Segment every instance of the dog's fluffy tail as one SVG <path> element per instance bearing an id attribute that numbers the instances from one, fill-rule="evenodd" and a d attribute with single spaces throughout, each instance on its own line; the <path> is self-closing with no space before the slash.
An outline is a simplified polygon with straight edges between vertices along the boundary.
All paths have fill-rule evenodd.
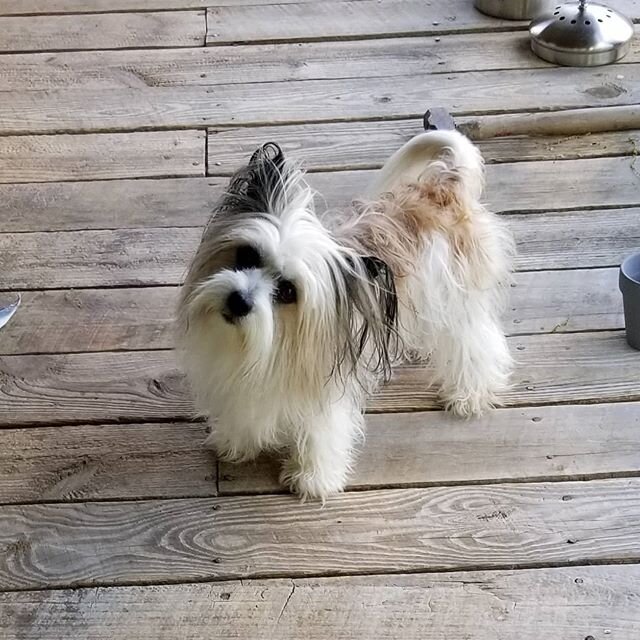
<path id="1" fill-rule="evenodd" d="M 482 193 L 484 182 L 483 160 L 479 151 L 468 138 L 454 130 L 424 132 L 413 138 L 392 155 L 385 164 L 368 190 L 367 197 L 374 199 L 386 192 L 393 191 L 402 185 L 412 182 L 425 182 L 447 172 L 454 172 L 460 178 L 459 185 L 472 199 L 478 200 Z"/>

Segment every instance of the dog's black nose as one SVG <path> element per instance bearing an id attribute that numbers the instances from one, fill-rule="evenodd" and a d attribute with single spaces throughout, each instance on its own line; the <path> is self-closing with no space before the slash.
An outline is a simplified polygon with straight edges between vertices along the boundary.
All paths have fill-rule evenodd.
<path id="1" fill-rule="evenodd" d="M 253 302 L 249 294 L 238 291 L 234 291 L 229 294 L 226 303 L 225 314 L 232 318 L 240 318 L 249 314 L 253 307 Z"/>

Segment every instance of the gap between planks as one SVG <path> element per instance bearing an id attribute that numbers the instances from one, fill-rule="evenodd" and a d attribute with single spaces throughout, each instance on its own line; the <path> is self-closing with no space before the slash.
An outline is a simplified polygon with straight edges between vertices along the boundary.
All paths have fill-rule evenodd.
<path id="1" fill-rule="evenodd" d="M 154 12 L 165 12 L 205 10 L 214 0 L 44 0 L 0 0 L 0 16 L 32 16 L 72 14 L 76 15 L 120 13 L 133 12 L 137 13 Z M 256 3 L 274 0 L 251 0 Z M 297 0 L 278 0 L 284 2 Z M 218 0 L 214 4 L 221 4 Z"/>

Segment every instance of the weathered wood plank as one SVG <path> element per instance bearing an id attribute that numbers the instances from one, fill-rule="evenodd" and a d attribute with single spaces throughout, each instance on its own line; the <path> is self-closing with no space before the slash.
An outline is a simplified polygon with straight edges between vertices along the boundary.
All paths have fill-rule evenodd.
<path id="1" fill-rule="evenodd" d="M 329 0 L 311 4 L 288 4 L 248 5 L 244 3 L 223 7 L 208 8 L 207 21 L 208 27 L 207 44 L 225 43 L 347 38 L 378 37 L 419 33 L 430 33 L 434 34 L 480 30 L 495 31 L 514 29 L 514 22 L 487 17 L 475 10 L 473 6 L 460 0 L 447 3 L 445 8 L 438 2 L 426 3 L 416 0 L 358 0 Z M 635 17 L 640 13 L 640 6 L 636 0 L 626 0 L 619 9 Z M 527 23 L 515 23 L 522 28 Z"/>
<path id="2" fill-rule="evenodd" d="M 155 285 L 181 282 L 202 234 L 201 228 L 165 229 L 152 228 L 131 230 L 58 232 L 0 235 L 0 252 L 5 273 L 2 283 L 3 287 L 33 289 L 67 287 L 86 287 L 116 284 L 120 286 Z"/>
<path id="3" fill-rule="evenodd" d="M 205 224 L 211 213 L 216 199 L 228 182 L 228 178 L 191 178 L 154 180 L 148 179 L 0 185 L 0 232 L 50 231 L 70 231 L 88 229 L 125 229 L 143 227 L 193 227 Z"/>
<path id="4" fill-rule="evenodd" d="M 640 561 L 640 479 L 541 484 L 514 484 L 355 492 L 332 498 L 323 509 L 317 502 L 299 506 L 291 496 L 259 496 L 159 501 L 3 506 L 0 510 L 0 541 L 5 551 L 0 557 L 0 589 L 25 589 L 58 586 L 79 586 L 260 576 L 338 574 L 369 572 L 525 567 L 542 563 Z"/>
<path id="5" fill-rule="evenodd" d="M 423 639 L 427 628 L 430 640 L 472 637 L 476 640 L 534 640 L 561 637 L 580 638 L 610 636 L 619 640 L 634 640 L 640 620 L 635 602 L 640 592 L 640 573 L 636 564 L 585 567 L 483 572 L 453 572 L 424 575 L 372 576 L 318 579 L 282 579 L 263 581 L 234 581 L 221 584 L 200 584 L 24 592 L 0 594 L 0 627 L 6 640 L 86 640 L 130 640 L 133 628 L 138 640 L 173 640 L 177 637 L 206 638 L 214 628 L 218 640 L 271 640 L 275 633 L 280 640 L 297 640 L 302 629 L 309 640 L 339 639 L 344 640 L 397 640 L 399 628 L 407 640 Z"/>
<path id="6" fill-rule="evenodd" d="M 172 348 L 174 328 L 173 321 L 177 298 L 177 288 L 172 286 L 162 287 L 28 291 L 21 292 L 22 302 L 20 311 L 3 330 L 0 346 L 0 354 L 41 353 L 57 353 L 91 351 L 158 349 Z M 603 314 L 601 321 L 607 323 Z M 3 294 L 3 300 L 10 297 Z M 578 322 L 588 321 L 581 318 Z"/>
<path id="7" fill-rule="evenodd" d="M 205 134 L 201 131 L 160 131 L 131 133 L 0 137 L 0 183 L 54 182 L 61 180 L 94 180 L 136 177 L 185 176 L 203 176 L 205 167 Z"/>
<path id="8" fill-rule="evenodd" d="M 268 141 L 276 141 L 288 155 L 300 159 L 308 171 L 379 168 L 403 144 L 424 130 L 418 118 L 410 120 L 321 123 L 264 127 L 242 127 L 210 129 L 208 142 L 209 172 L 216 175 L 231 175 L 258 146 Z M 495 163 L 546 160 L 560 160 L 632 155 L 640 150 L 640 130 L 594 134 L 586 136 L 512 137 L 484 140 L 477 143 L 487 163 Z M 457 122 L 464 123 L 470 119 L 461 116 Z"/>
<path id="9" fill-rule="evenodd" d="M 22 311 L 4 328 L 0 342 L 0 354 L 57 353 L 91 351 L 164 349 L 173 347 L 173 319 L 178 290 L 173 285 L 164 287 L 22 291 Z M 504 322 L 508 332 L 514 334 L 623 329 L 623 322 L 617 269 L 589 270 L 534 271 L 516 274 Z"/>
<path id="10" fill-rule="evenodd" d="M 516 240 L 518 253 L 516 260 L 516 267 L 523 270 L 570 269 L 581 267 L 602 267 L 619 265 L 630 253 L 638 251 L 640 247 L 640 208 L 568 212 L 559 214 L 549 213 L 533 215 L 529 214 L 509 216 L 507 220 Z"/>
<path id="11" fill-rule="evenodd" d="M 504 317 L 504 326 L 509 334 L 539 333 L 558 333 L 590 330 L 617 329 L 624 327 L 620 294 L 618 286 L 618 268 L 605 269 L 546 271 L 540 271 L 517 273 L 511 291 L 508 307 Z"/>
<path id="12" fill-rule="evenodd" d="M 214 4 L 220 6 L 239 3 L 244 0 L 190 0 L 0 0 L 0 15 L 18 15 L 72 13 L 103 13 L 117 11 L 143 11 L 189 9 L 203 9 Z M 314 2 L 318 0 L 277 0 L 281 3 L 290 2 Z M 270 3 L 274 0 L 249 0 L 250 4 Z"/>
<path id="13" fill-rule="evenodd" d="M 551 334 L 518 337 L 510 339 L 510 344 L 517 362 L 512 378 L 513 388 L 504 395 L 505 405 L 540 404 L 602 401 L 615 400 L 635 400 L 640 398 L 640 359 L 635 351 L 625 343 L 624 332 L 600 332 L 561 335 Z M 427 367 L 420 366 L 408 367 L 397 368 L 392 383 L 382 388 L 371 401 L 370 409 L 375 412 L 394 410 L 417 410 L 434 406 L 435 390 L 428 390 L 429 372 Z"/>
<path id="14" fill-rule="evenodd" d="M 3 356 L 0 360 L 0 425 L 11 425 L 187 419 L 194 413 L 182 375 L 176 366 L 174 353 L 169 351 L 133 351 L 123 352 Z M 512 377 L 513 388 L 503 396 L 506 406 L 627 401 L 640 400 L 640 360 L 620 331 L 522 336 L 508 339 L 518 362 Z M 414 365 L 396 368 L 392 381 L 371 399 L 368 409 L 373 413 L 418 411 L 439 408 L 436 389 L 429 389 L 430 373 L 427 366 Z"/>
<path id="15" fill-rule="evenodd" d="M 640 403 L 621 403 L 596 405 L 502 409 L 476 421 L 461 421 L 441 412 L 367 415 L 367 437 L 348 488 L 357 488 L 533 480 L 581 479 L 640 473 Z M 93 426 L 89 425 L 0 430 L 0 503 L 97 500 L 119 498 L 215 496 L 215 458 L 202 445 L 206 434 L 204 423 L 183 423 Z M 242 464 L 220 463 L 220 494 L 283 492 L 278 480 L 279 464 L 275 458 L 263 457 L 254 462 Z"/>
<path id="16" fill-rule="evenodd" d="M 640 161 L 635 155 L 630 157 L 588 159 L 573 161 L 543 161 L 532 163 L 510 163 L 486 166 L 487 191 L 486 197 L 490 207 L 499 212 L 533 210 L 544 211 L 550 208 L 541 203 L 550 202 L 555 197 L 555 209 L 627 205 L 640 204 Z M 536 193 L 532 187 L 535 183 Z"/>
<path id="17" fill-rule="evenodd" d="M 193 407 L 187 396 L 183 376 L 176 366 L 173 351 L 136 351 L 58 355 L 4 356 L 0 359 L 0 425 L 42 424 L 120 421 L 147 421 L 171 419 L 189 419 L 193 413 Z"/>
<path id="18" fill-rule="evenodd" d="M 517 162 L 486 166 L 486 178 L 485 201 L 490 208 L 498 213 L 551 210 L 624 206 L 640 205 L 640 160 L 635 156 L 558 161 Z M 373 171 L 338 171 L 310 174 L 309 181 L 327 202 L 329 207 L 341 206 L 352 197 L 364 192 L 374 175 Z"/>
<path id="19" fill-rule="evenodd" d="M 214 455 L 202 447 L 202 442 L 206 436 L 204 423 L 112 425 L 105 427 L 88 425 L 34 429 L 0 430 L 0 503 L 106 499 L 200 496 L 216 495 L 216 463 Z"/>
<path id="20" fill-rule="evenodd" d="M 76 184 L 48 184 L 0 185 L 0 232 L 156 227 L 204 225 L 217 198 L 228 182 L 226 177 L 164 180 L 121 180 Z M 640 179 L 637 175 L 639 162 L 635 155 L 611 158 L 593 158 L 578 160 L 504 163 L 487 167 L 486 202 L 496 212 L 554 211 L 566 209 L 630 206 L 640 204 Z M 358 170 L 309 174 L 309 183 L 321 193 L 318 209 L 344 206 L 366 189 L 374 175 L 372 171 Z"/>
<path id="21" fill-rule="evenodd" d="M 98 89 L 68 88 L 45 93 L 25 90 L 10 92 L 0 104 L 0 134 L 24 133 L 76 132 L 153 128 L 173 128 L 249 124 L 278 124 L 308 121 L 312 104 L 314 117 L 321 121 L 420 117 L 428 105 L 438 104 L 446 106 L 455 114 L 504 111 L 505 105 L 511 110 L 561 109 L 638 103 L 640 99 L 640 64 L 625 64 L 623 74 L 620 67 L 590 68 L 546 68 L 542 69 L 451 73 L 435 82 L 432 74 L 417 74 L 405 76 L 293 81 L 208 86 L 161 87 L 136 85 L 130 88 L 115 88 L 108 92 Z M 429 86 L 429 104 L 425 104 L 425 86 Z M 121 108 L 122 104 L 129 105 L 125 113 Z"/>
<path id="22" fill-rule="evenodd" d="M 0 253 L 3 259 L 3 289 L 8 290 L 119 286 L 168 285 L 181 283 L 201 236 L 200 227 L 187 227 L 65 232 L 0 233 Z M 518 270 L 538 270 L 617 266 L 626 256 L 640 247 L 640 208 L 614 210 L 507 216 L 507 221 L 513 232 L 519 250 L 514 264 Z"/>
<path id="23" fill-rule="evenodd" d="M 3 289 L 8 290 L 116 286 L 167 285 L 180 283 L 200 239 L 201 228 L 146 229 L 10 234 L 0 234 L 0 248 L 3 258 Z M 588 267 L 609 267 L 617 265 L 629 254 L 640 247 L 637 223 L 640 219 L 640 208 L 591 212 L 577 212 L 510 216 L 507 220 L 514 234 L 518 248 L 515 266 L 521 270 L 539 270 Z"/>
<path id="24" fill-rule="evenodd" d="M 522 480 L 573 479 L 638 472 L 640 468 L 640 403 L 621 403 L 617 404 L 555 406 L 498 410 L 478 420 L 462 421 L 443 412 L 368 415 L 366 441 L 358 458 L 349 486 L 353 488 Z M 253 462 L 241 464 L 219 462 L 219 488 L 221 494 L 271 492 L 283 490 L 278 478 L 280 467 L 278 460 L 264 456 Z"/>
<path id="25" fill-rule="evenodd" d="M 0 91 L 49 90 L 77 87 L 106 90 L 131 87 L 205 85 L 339 78 L 397 76 L 400 68 L 403 75 L 431 73 L 442 74 L 464 71 L 498 69 L 530 69 L 550 66 L 524 47 L 522 32 L 506 32 L 498 38 L 488 38 L 483 34 L 448 35 L 441 38 L 425 37 L 358 41 L 295 43 L 272 45 L 240 45 L 205 48 L 110 51 L 75 53 L 8 54 L 3 57 L 3 72 L 0 78 Z M 640 41 L 636 38 L 631 41 L 631 50 L 619 64 L 623 65 L 640 61 Z M 432 82 L 443 81 L 435 77 Z"/>
<path id="26" fill-rule="evenodd" d="M 143 47 L 192 47 L 204 44 L 206 26 L 204 12 L 189 11 L 150 13 L 112 13 L 89 15 L 24 16 L 0 17 L 0 30 L 3 36 L 0 42 L 0 52 L 17 52 L 104 49 Z"/>

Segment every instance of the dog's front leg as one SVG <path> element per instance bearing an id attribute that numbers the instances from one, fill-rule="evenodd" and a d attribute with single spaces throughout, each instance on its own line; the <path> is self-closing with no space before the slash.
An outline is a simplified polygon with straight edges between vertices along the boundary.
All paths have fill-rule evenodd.
<path id="1" fill-rule="evenodd" d="M 223 413 L 214 420 L 210 420 L 211 430 L 204 443 L 205 447 L 215 450 L 219 459 L 229 462 L 245 462 L 255 459 L 261 451 L 275 447 L 277 443 L 277 430 L 275 426 L 276 422 L 273 417 L 263 412 L 259 420 L 256 416 L 257 412 L 248 402 L 244 411 L 235 410 Z"/>
<path id="2" fill-rule="evenodd" d="M 328 406 L 321 414 L 309 416 L 305 422 L 297 427 L 289 459 L 284 463 L 281 475 L 281 482 L 303 498 L 319 498 L 324 501 L 328 496 L 344 490 L 351 467 L 355 446 L 363 433 L 363 417 L 357 405 L 347 397 Z"/>

